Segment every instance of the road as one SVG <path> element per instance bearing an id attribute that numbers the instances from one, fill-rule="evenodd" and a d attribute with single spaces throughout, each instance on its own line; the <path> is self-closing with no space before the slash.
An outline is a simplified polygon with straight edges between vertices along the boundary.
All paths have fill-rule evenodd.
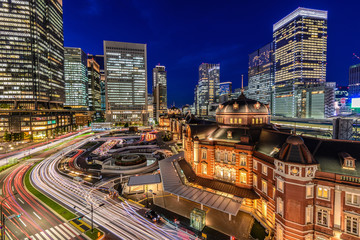
<path id="1" fill-rule="evenodd" d="M 46 143 L 42 143 L 35 146 L 28 147 L 18 151 L 0 155 L 0 166 L 5 165 L 9 162 L 10 159 L 20 159 L 35 153 L 37 153 L 47 148 L 49 148 L 61 143 L 67 141 L 75 136 L 78 136 L 87 132 L 90 132 L 90 128 L 85 130 L 79 131 L 78 133 L 74 134 L 62 136 L 54 140 L 50 141 Z"/>
<path id="2" fill-rule="evenodd" d="M 75 149 L 85 143 L 85 141 L 74 144 L 70 147 L 64 149 L 41 162 L 34 168 L 31 174 L 31 179 L 34 185 L 43 192 L 56 199 L 69 208 L 79 210 L 79 214 L 84 214 L 87 219 L 91 218 L 89 214 L 91 205 L 94 205 L 94 222 L 107 230 L 120 239 L 180 239 L 178 230 L 174 229 L 169 226 L 159 226 L 148 221 L 142 216 L 138 214 L 139 208 L 126 202 L 120 202 L 116 200 L 108 198 L 108 195 L 96 190 L 91 187 L 60 175 L 57 170 L 57 164 L 61 156 Z M 98 208 L 99 204 L 104 204 L 104 206 Z M 189 240 L 194 237 L 188 236 Z M 183 232 L 182 235 L 181 239 L 183 239 Z"/>
<path id="3" fill-rule="evenodd" d="M 4 199 L 3 197 L 11 196 L 3 202 L 3 213 L 7 217 L 13 214 L 22 214 L 19 219 L 16 217 L 6 221 L 6 235 L 8 239 L 25 239 L 25 238 L 41 240 L 59 239 L 61 240 L 73 238 L 78 239 L 86 239 L 83 237 L 79 236 L 79 232 L 72 226 L 56 215 L 26 191 L 23 182 L 24 175 L 33 162 L 29 161 L 7 170 L 0 174 L 0 183 L 2 196 L 0 200 Z"/>

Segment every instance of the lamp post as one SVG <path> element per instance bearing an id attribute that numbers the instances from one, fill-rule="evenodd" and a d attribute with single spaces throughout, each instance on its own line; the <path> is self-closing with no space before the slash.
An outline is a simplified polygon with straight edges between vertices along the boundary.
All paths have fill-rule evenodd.
<path id="1" fill-rule="evenodd" d="M 5 230 L 5 223 L 4 225 L 5 220 L 5 216 L 3 214 L 3 202 L 8 198 L 12 196 L 14 196 L 18 194 L 17 192 L 13 194 L 11 194 L 7 196 L 2 200 L 0 206 L 1 204 L 1 240 L 5 239 L 4 238 Z"/>

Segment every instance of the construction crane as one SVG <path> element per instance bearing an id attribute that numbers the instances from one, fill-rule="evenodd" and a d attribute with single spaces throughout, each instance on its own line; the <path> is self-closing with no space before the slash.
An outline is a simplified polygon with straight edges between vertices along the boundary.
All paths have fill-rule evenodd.
<path id="1" fill-rule="evenodd" d="M 354 57 L 360 60 L 360 57 L 358 56 L 354 53 L 353 52 L 353 57 Z"/>

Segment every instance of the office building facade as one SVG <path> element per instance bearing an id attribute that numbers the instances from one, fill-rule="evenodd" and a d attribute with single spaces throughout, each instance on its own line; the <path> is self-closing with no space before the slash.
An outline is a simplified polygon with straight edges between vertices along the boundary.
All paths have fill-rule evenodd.
<path id="1" fill-rule="evenodd" d="M 350 97 L 360 97 L 360 64 L 358 64 L 350 66 L 349 71 L 349 93 Z"/>
<path id="2" fill-rule="evenodd" d="M 274 67 L 275 77 L 273 91 L 273 96 L 272 113 L 277 116 L 292 117 L 302 117 L 307 115 L 306 110 L 306 105 L 302 99 L 297 97 L 302 94 L 298 88 L 307 85 L 322 83 L 326 81 L 327 34 L 327 11 L 302 8 L 300 7 L 273 25 L 274 59 Z"/>
<path id="3" fill-rule="evenodd" d="M 92 58 L 88 58 L 87 62 L 88 74 L 88 86 L 89 106 L 89 110 L 98 112 L 101 111 L 101 88 L 100 83 L 101 79 L 100 70 L 100 65 Z"/>
<path id="4" fill-rule="evenodd" d="M 273 44 L 272 42 L 255 51 L 249 55 L 248 80 L 248 89 L 246 92 L 246 94 L 249 98 L 257 100 L 266 104 L 270 104 L 272 95 L 272 89 L 274 81 L 274 64 L 273 66 L 274 58 L 273 60 L 274 54 Z"/>
<path id="5" fill-rule="evenodd" d="M 88 110 L 89 108 L 88 81 L 89 83 L 88 75 L 87 56 L 81 48 L 65 47 L 65 95 L 66 100 L 64 106 L 73 109 L 84 110 Z"/>
<path id="6" fill-rule="evenodd" d="M 88 54 L 88 58 L 92 58 L 93 59 L 99 64 L 100 70 L 100 80 L 101 98 L 101 111 L 104 113 L 106 109 L 106 105 L 105 86 L 105 74 L 104 59 L 104 55 L 96 55 Z"/>
<path id="7" fill-rule="evenodd" d="M 50 136 L 55 132 L 68 131 L 72 121 L 71 113 L 63 111 L 63 105 L 65 101 L 63 28 L 63 16 L 62 1 L 44 1 L 35 0 L 31 1 L 7 1 L 0 4 L 1 19 L 0 24 L 1 32 L 0 61 L 1 66 L 0 71 L 0 134 L 9 133 L 24 133 L 28 138 L 39 139 Z"/>
<path id="8" fill-rule="evenodd" d="M 227 101 L 231 98 L 232 88 L 232 82 L 223 82 L 219 83 L 219 103 L 221 103 Z"/>
<path id="9" fill-rule="evenodd" d="M 147 124 L 147 55 L 146 44 L 130 43 L 122 42 L 104 41 L 104 55 L 106 86 L 106 115 L 107 121 L 134 124 Z"/>
<path id="10" fill-rule="evenodd" d="M 219 94 L 220 72 L 220 64 L 216 64 L 202 63 L 199 67 L 199 79 L 196 91 L 197 91 L 196 99 L 197 103 L 196 102 L 197 109 L 196 111 L 198 116 L 207 116 L 209 111 L 208 107 L 213 103 L 219 102 Z"/>
<path id="11" fill-rule="evenodd" d="M 165 67 L 165 66 L 156 65 L 153 69 L 153 108 L 154 112 L 153 116 L 156 118 L 157 122 L 160 116 L 161 115 L 167 113 L 167 73 Z"/>

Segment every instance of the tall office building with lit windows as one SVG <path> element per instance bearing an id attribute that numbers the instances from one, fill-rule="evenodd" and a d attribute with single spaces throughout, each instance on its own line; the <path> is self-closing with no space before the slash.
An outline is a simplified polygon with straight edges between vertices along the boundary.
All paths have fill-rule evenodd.
<path id="1" fill-rule="evenodd" d="M 165 69 L 165 66 L 157 65 L 153 70 L 153 108 L 154 114 L 152 115 L 156 118 L 157 122 L 161 114 L 163 114 L 167 113 L 167 73 Z"/>
<path id="2" fill-rule="evenodd" d="M 208 116 L 209 108 L 210 105 L 219 101 L 219 95 L 220 73 L 220 64 L 216 64 L 202 63 L 199 67 L 199 79 L 197 87 L 196 105 L 197 107 L 196 111 L 198 116 Z"/>
<path id="3" fill-rule="evenodd" d="M 273 52 L 273 44 L 272 42 L 255 51 L 249 55 L 248 82 L 248 90 L 245 92 L 246 96 L 250 98 L 266 104 L 270 104 L 271 100 L 273 83 L 274 83 Z"/>
<path id="4" fill-rule="evenodd" d="M 66 107 L 70 107 L 72 109 L 78 109 L 87 110 L 89 105 L 88 85 L 89 79 L 88 80 L 87 61 L 87 56 L 81 48 L 74 48 L 66 47 L 65 50 L 65 100 L 66 98 L 65 105 Z"/>
<path id="5" fill-rule="evenodd" d="M 95 60 L 94 58 L 88 58 L 87 60 L 88 76 L 88 87 L 89 105 L 89 109 L 92 111 L 96 111 L 98 116 L 100 116 L 99 113 L 101 109 L 101 87 L 100 83 L 101 79 L 100 66 Z"/>
<path id="6" fill-rule="evenodd" d="M 146 44 L 130 43 L 122 42 L 104 41 L 104 55 L 106 83 L 106 115 L 107 121 L 110 121 L 124 123 L 126 122 L 134 124 L 147 124 L 147 57 Z"/>
<path id="7" fill-rule="evenodd" d="M 100 80 L 101 98 L 101 111 L 104 112 L 105 112 L 106 108 L 106 102 L 105 85 L 105 69 L 104 64 L 105 66 L 104 60 L 104 56 L 102 55 L 98 55 L 88 54 L 88 58 L 92 58 L 93 59 L 99 64 L 100 70 Z"/>
<path id="8" fill-rule="evenodd" d="M 303 8 L 300 7 L 273 25 L 273 33 L 274 51 L 275 57 L 274 61 L 275 79 L 273 91 L 273 104 L 272 113 L 277 116 L 292 117 L 299 117 L 303 118 L 307 116 L 307 103 L 303 96 L 305 93 L 304 89 L 309 87 L 305 85 L 324 83 L 326 79 L 327 37 L 327 11 Z"/>
<path id="9" fill-rule="evenodd" d="M 69 129 L 72 119 L 69 112 L 62 111 L 65 100 L 63 28 L 63 17 L 62 0 L 56 0 L 46 1 L 40 0 L 30 1 L 1 1 L 0 8 L 0 80 L 0 110 L 2 117 L 0 121 L 0 135 L 6 131 L 14 133 L 23 133 L 31 139 L 41 139 L 47 136 L 52 136 L 61 126 L 61 131 Z"/>

